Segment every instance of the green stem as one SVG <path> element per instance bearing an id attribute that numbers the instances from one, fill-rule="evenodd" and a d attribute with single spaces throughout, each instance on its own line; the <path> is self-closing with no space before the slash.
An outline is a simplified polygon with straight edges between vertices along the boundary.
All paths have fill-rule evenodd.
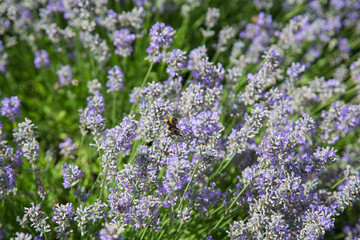
<path id="1" fill-rule="evenodd" d="M 188 183 L 186 187 L 182 197 L 180 201 L 179 206 L 177 210 L 177 212 L 181 209 L 182 205 L 185 195 L 186 191 L 187 192 L 190 185 L 192 181 L 196 171 L 200 162 L 200 159 L 198 159 L 195 167 L 193 171 L 191 176 L 191 180 Z"/>
<path id="2" fill-rule="evenodd" d="M 82 135 L 81 138 L 80 146 L 79 149 L 82 149 L 82 147 L 84 140 L 84 135 Z"/>
<path id="3" fill-rule="evenodd" d="M 113 99 L 112 114 L 112 121 L 115 126 L 116 124 L 115 125 L 116 118 L 116 100 L 117 94 L 115 91 L 113 94 Z"/>
<path id="4" fill-rule="evenodd" d="M 142 89 L 145 85 L 147 81 L 149 76 L 154 64 L 152 61 L 147 72 L 144 79 L 143 80 L 142 85 L 141 83 L 141 87 Z M 132 104 L 131 110 L 130 111 L 130 115 L 133 114 L 134 109 L 135 105 L 136 104 Z"/>
<path id="5" fill-rule="evenodd" d="M 143 239 L 148 228 L 149 227 L 146 227 L 143 232 L 140 239 L 141 240 Z"/>
<path id="6" fill-rule="evenodd" d="M 345 176 L 344 178 L 343 178 L 334 184 L 331 188 L 331 190 L 333 190 L 347 179 Z M 354 174 L 359 170 L 360 170 L 360 166 L 354 170 Z"/>
<path id="7" fill-rule="evenodd" d="M 203 37 L 202 41 L 200 45 L 201 46 L 205 44 L 207 40 L 207 37 Z"/>
<path id="8" fill-rule="evenodd" d="M 105 173 L 102 181 L 102 186 L 101 187 L 99 199 L 102 199 L 102 197 L 105 186 L 106 179 L 107 175 L 107 171 L 108 167 L 106 165 L 105 169 Z"/>
<path id="9" fill-rule="evenodd" d="M 74 204 L 75 206 L 75 201 L 74 190 L 72 186 L 70 189 L 70 202 Z"/>
<path id="10" fill-rule="evenodd" d="M 151 63 L 148 70 L 142 83 L 141 87 L 142 89 L 145 85 L 152 69 L 154 64 L 152 61 Z"/>
<path id="11" fill-rule="evenodd" d="M 217 50 L 214 55 L 212 61 L 213 62 L 215 62 L 219 56 L 220 54 L 221 53 Z"/>
<path id="12" fill-rule="evenodd" d="M 243 193 L 250 184 L 250 182 L 248 182 L 243 188 L 233 201 L 222 216 L 214 227 L 211 231 L 211 232 L 217 228 L 224 218 L 228 213 L 230 209 L 231 209 L 238 199 Z"/>
<path id="13" fill-rule="evenodd" d="M 183 225 L 183 222 L 181 222 L 176 232 L 176 234 L 174 238 L 176 240 Z"/>

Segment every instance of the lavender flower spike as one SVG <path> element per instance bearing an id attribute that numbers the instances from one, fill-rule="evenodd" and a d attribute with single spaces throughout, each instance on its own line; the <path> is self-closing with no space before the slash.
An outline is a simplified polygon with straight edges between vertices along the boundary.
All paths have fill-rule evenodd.
<path id="1" fill-rule="evenodd" d="M 57 204 L 55 205 L 57 206 L 53 207 L 54 213 L 52 220 L 58 225 L 55 229 L 57 233 L 56 235 L 57 239 L 69 239 L 69 234 L 73 231 L 71 230 L 67 230 L 68 227 L 70 227 L 69 221 L 73 219 L 74 214 L 73 207 L 72 203 L 68 203 L 65 205 L 61 204 L 61 205 Z"/>
<path id="2" fill-rule="evenodd" d="M 154 63 L 159 62 L 160 62 L 163 57 L 162 51 L 169 47 L 173 40 L 173 36 L 174 36 L 176 31 L 170 26 L 168 24 L 166 27 L 165 23 L 160 22 L 156 22 L 152 27 L 150 30 L 149 35 L 151 36 L 151 40 L 150 45 L 147 49 L 146 51 L 149 55 L 146 59 Z"/>
<path id="3" fill-rule="evenodd" d="M 108 80 L 105 86 L 109 88 L 107 91 L 108 92 L 114 92 L 124 88 L 123 83 L 124 75 L 119 66 L 116 65 L 108 71 Z"/>
<path id="4" fill-rule="evenodd" d="M 60 85 L 63 86 L 68 86 L 72 83 L 73 79 L 73 73 L 71 67 L 68 65 L 64 66 L 63 66 L 59 69 L 58 69 L 56 73 L 57 73 L 59 80 Z"/>
<path id="5" fill-rule="evenodd" d="M 14 171 L 13 169 L 9 167 L 6 167 L 2 168 L 1 166 L 0 171 L 0 199 L 2 199 L 6 198 L 6 196 L 14 187 L 14 181 L 15 183 L 14 175 Z"/>
<path id="6" fill-rule="evenodd" d="M 66 138 L 64 141 L 59 144 L 60 154 L 61 155 L 65 156 L 66 157 L 72 156 L 71 155 L 71 151 L 72 153 L 75 149 L 75 144 L 73 143 L 71 138 Z"/>
<path id="7" fill-rule="evenodd" d="M 133 50 L 132 44 L 134 41 L 136 37 L 135 34 L 131 34 L 129 30 L 127 29 L 120 29 L 120 30 L 115 32 L 115 37 L 113 43 L 113 44 L 116 48 L 115 50 L 115 54 L 117 54 L 123 57 L 125 57 L 130 56 Z"/>
<path id="8" fill-rule="evenodd" d="M 35 52 L 34 64 L 37 69 L 44 67 L 49 68 L 50 66 L 49 54 L 48 53 L 46 50 L 40 50 Z"/>
<path id="9" fill-rule="evenodd" d="M 7 98 L 5 97 L 2 101 L 1 114 L 2 116 L 6 116 L 10 121 L 14 121 L 17 118 L 21 117 L 20 110 L 21 103 L 20 99 L 16 96 L 11 96 L 13 97 Z"/>
<path id="10" fill-rule="evenodd" d="M 78 166 L 73 163 L 69 166 L 66 162 L 61 168 L 61 169 L 63 172 L 64 183 L 63 184 L 64 188 L 69 188 L 75 186 L 79 181 L 79 179 L 82 175 L 81 171 L 80 171 Z"/>

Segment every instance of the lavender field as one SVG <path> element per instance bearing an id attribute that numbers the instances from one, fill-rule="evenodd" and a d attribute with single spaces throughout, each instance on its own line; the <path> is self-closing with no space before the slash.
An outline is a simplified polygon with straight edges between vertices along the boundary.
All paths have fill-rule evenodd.
<path id="1" fill-rule="evenodd" d="M 0 239 L 36 240 L 65 239 L 138 240 L 241 239 L 360 239 L 360 0 L 252 0 L 108 0 L 0 0 Z"/>

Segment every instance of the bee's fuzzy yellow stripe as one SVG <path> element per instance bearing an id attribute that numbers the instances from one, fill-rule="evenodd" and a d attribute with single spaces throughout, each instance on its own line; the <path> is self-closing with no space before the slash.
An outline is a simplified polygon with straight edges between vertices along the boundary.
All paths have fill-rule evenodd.
<path id="1" fill-rule="evenodd" d="M 170 124 L 173 124 L 173 118 L 170 118 L 169 120 Z"/>

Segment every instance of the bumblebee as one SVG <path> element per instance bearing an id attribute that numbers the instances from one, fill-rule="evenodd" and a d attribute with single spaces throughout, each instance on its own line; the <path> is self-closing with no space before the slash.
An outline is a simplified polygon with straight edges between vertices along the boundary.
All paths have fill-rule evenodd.
<path id="1" fill-rule="evenodd" d="M 184 137 L 180 132 L 180 129 L 176 126 L 179 122 L 179 119 L 176 118 L 172 118 L 172 117 L 167 121 L 168 129 L 168 130 L 170 134 L 179 136 Z"/>

